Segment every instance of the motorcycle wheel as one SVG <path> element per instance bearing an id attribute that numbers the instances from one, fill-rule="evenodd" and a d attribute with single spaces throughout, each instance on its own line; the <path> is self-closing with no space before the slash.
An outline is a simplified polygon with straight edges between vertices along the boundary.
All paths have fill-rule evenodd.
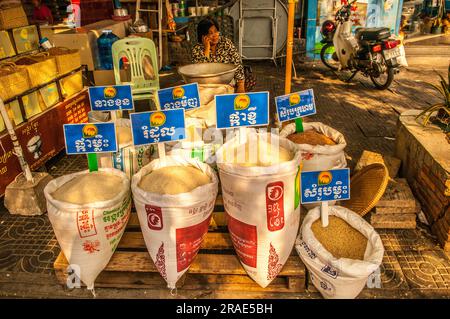
<path id="1" fill-rule="evenodd" d="M 382 72 L 380 72 L 378 76 L 369 75 L 376 88 L 380 90 L 384 90 L 388 88 L 392 82 L 394 77 L 394 73 L 393 69 L 389 66 L 387 64 L 385 59 L 382 54 L 378 54 L 377 58 L 377 62 L 381 64 Z"/>
<path id="2" fill-rule="evenodd" d="M 325 64 L 324 65 L 331 69 L 331 70 L 336 71 L 339 69 L 340 64 L 338 60 L 336 55 L 335 50 L 333 43 L 326 43 L 322 48 L 320 54 L 321 61 Z"/>

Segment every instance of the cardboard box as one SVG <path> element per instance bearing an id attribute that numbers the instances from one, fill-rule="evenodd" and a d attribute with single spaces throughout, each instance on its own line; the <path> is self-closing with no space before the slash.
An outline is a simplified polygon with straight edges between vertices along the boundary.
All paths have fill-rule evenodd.
<path id="1" fill-rule="evenodd" d="M 28 26 L 14 29 L 13 29 L 12 33 L 15 44 L 17 49 L 17 53 L 19 54 L 36 50 L 38 50 L 40 45 L 39 42 L 39 36 L 37 28 L 35 25 Z"/>
<path id="2" fill-rule="evenodd" d="M 104 20 L 86 26 L 52 35 L 49 39 L 56 47 L 64 47 L 72 49 L 79 49 L 81 56 L 81 62 L 83 65 L 87 65 L 89 71 L 93 71 L 98 68 L 99 64 L 97 40 L 101 35 L 103 29 L 111 29 L 114 34 L 120 38 L 124 38 L 126 35 L 126 26 L 129 21 L 122 21 Z"/>
<path id="3" fill-rule="evenodd" d="M 20 4 L 19 6 L 13 6 L 9 8 L 1 9 L 0 12 L 0 29 L 9 29 L 16 28 L 29 25 L 28 24 L 28 22 L 27 17 L 23 8 Z"/>
<path id="4" fill-rule="evenodd" d="M 116 83 L 113 70 L 95 70 L 94 72 L 93 70 L 93 75 L 94 81 L 96 86 L 102 86 L 115 85 Z M 130 81 L 130 73 L 124 70 L 121 70 L 121 79 L 124 81 Z"/>
<path id="5" fill-rule="evenodd" d="M 8 32 L 6 31 L 0 31 L 0 59 L 11 57 L 16 55 L 16 53 L 12 44 L 11 39 Z"/>

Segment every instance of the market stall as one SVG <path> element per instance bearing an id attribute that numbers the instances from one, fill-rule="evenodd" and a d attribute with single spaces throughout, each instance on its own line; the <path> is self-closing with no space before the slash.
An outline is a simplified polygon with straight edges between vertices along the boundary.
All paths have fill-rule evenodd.
<path id="1" fill-rule="evenodd" d="M 95 288 L 139 289 L 164 290 L 177 297 L 177 290 L 212 291 L 218 296 L 224 291 L 236 291 L 245 296 L 296 298 L 307 289 L 315 289 L 326 299 L 356 298 L 370 282 L 377 287 L 381 279 L 380 268 L 385 252 L 383 242 L 375 226 L 386 228 L 400 215 L 415 225 L 417 209 L 410 197 L 403 198 L 410 190 L 406 183 L 388 183 L 395 178 L 400 164 L 373 153 L 365 153 L 355 169 L 348 168 L 346 149 L 352 141 L 335 128 L 310 119 L 323 111 L 316 106 L 316 92 L 307 86 L 292 92 L 292 61 L 294 38 L 295 0 L 289 0 L 286 14 L 286 60 L 284 95 L 275 96 L 268 91 L 238 92 L 235 78 L 241 64 L 211 62 L 195 63 L 179 67 L 176 85 L 160 85 L 161 51 L 146 31 L 129 34 L 132 19 L 105 20 L 40 39 L 38 26 L 36 43 L 29 51 L 18 53 L 17 43 L 10 45 L 14 64 L 7 64 L 0 76 L 17 78 L 10 86 L 17 87 L 22 75 L 28 87 L 4 98 L 17 136 L 29 165 L 33 171 L 64 149 L 67 156 L 87 157 L 87 165 L 81 171 L 60 176 L 48 182 L 44 189 L 48 219 L 60 249 L 53 266 L 60 287 L 87 289 L 96 297 Z M 0 137 L 3 154 L 0 158 L 0 193 L 22 170 L 13 152 L 13 143 L 5 131 Z M 400 200 L 406 203 L 402 211 L 393 217 L 390 208 Z M 136 105 L 142 100 L 153 100 L 156 107 L 139 110 Z M 74 79 L 82 74 L 90 79 L 87 88 Z M 176 19 L 184 1 L 180 1 L 174 8 Z M 57 90 L 52 101 L 46 94 L 51 88 Z M 218 34 L 217 27 L 213 24 L 205 31 Z M 271 47 L 274 59 L 278 52 L 275 41 Z M 375 208 L 377 212 L 369 219 L 365 216 Z M 212 14 L 224 9 L 219 6 Z"/>
<path id="2" fill-rule="evenodd" d="M 2 36 L 0 62 L 1 91 L 0 96 L 5 105 L 10 121 L 14 127 L 20 143 L 25 152 L 25 158 L 32 169 L 36 169 L 61 151 L 64 146 L 60 128 L 63 123 L 86 121 L 89 108 L 87 104 L 87 96 L 83 89 L 83 75 L 84 69 L 80 60 L 79 51 L 53 47 L 44 48 L 46 38 L 42 38 L 39 25 L 29 25 L 25 12 L 21 6 L 15 5 L 1 10 L 1 31 Z M 13 147 L 2 117 L 0 123 L 0 133 L 3 153 L 0 171 L 2 175 L 0 187 L 0 194 L 4 195 L 6 186 L 14 180 L 21 172 L 18 160 L 13 153 Z"/>

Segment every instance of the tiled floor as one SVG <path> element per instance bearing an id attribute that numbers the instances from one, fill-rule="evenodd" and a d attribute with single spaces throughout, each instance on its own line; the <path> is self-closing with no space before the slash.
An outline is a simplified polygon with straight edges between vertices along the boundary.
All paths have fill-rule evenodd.
<path id="1" fill-rule="evenodd" d="M 353 166 L 364 149 L 380 152 L 384 154 L 392 154 L 394 150 L 395 127 L 398 113 L 408 108 L 423 108 L 436 100 L 436 95 L 421 81 L 433 79 L 433 73 L 429 71 L 418 73 L 407 71 L 399 75 L 390 90 L 381 92 L 373 89 L 367 79 L 359 78 L 351 84 L 342 83 L 330 73 L 318 65 L 305 64 L 298 67 L 299 78 L 293 83 L 293 91 L 312 87 L 315 91 L 318 114 L 309 120 L 321 121 L 344 133 L 348 143 L 349 167 Z M 79 297 L 90 297 L 89 293 L 78 291 L 67 291 L 56 283 L 52 269 L 52 264 L 60 250 L 46 215 L 35 217 L 23 217 L 9 215 L 0 202 L 0 296 Z M 450 298 L 450 259 L 436 243 L 427 226 L 419 223 L 418 228 L 414 230 L 379 230 L 386 251 L 381 269 L 381 288 L 367 288 L 361 293 L 360 298 L 424 298 L 429 297 Z M 273 96 L 282 94 L 284 88 L 283 69 L 277 69 L 268 63 L 264 65 L 256 64 L 253 68 L 258 80 L 257 90 L 269 90 Z M 87 165 L 85 156 L 66 156 L 62 155 L 47 164 L 48 172 L 55 177 L 85 169 Z M 145 297 L 150 295 L 131 290 L 97 289 L 101 297 Z M 306 293 L 295 298 L 315 298 L 320 296 L 310 282 Z M 171 77 L 164 77 L 162 86 L 168 86 Z M 196 297 L 212 297 L 207 294 Z M 158 296 L 165 297 L 165 293 L 161 292 Z"/>

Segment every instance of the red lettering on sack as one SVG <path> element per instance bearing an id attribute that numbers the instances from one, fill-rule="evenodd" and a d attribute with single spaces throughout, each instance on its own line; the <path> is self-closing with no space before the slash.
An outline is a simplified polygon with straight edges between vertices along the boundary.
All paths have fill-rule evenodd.
<path id="1" fill-rule="evenodd" d="M 164 244 L 163 241 L 160 247 L 157 252 L 155 265 L 158 270 L 163 278 L 167 281 L 167 277 L 165 263 L 165 259 Z"/>
<path id="2" fill-rule="evenodd" d="M 283 229 L 285 221 L 284 220 L 284 186 L 283 182 L 279 181 L 280 182 L 269 183 L 266 187 L 266 202 L 267 222 L 267 226 L 269 231 L 275 231 Z"/>
<path id="3" fill-rule="evenodd" d="M 279 261 L 279 256 L 271 242 L 270 244 L 269 254 L 268 265 L 268 269 L 267 280 L 273 280 L 278 274 L 281 270 L 283 266 Z"/>
<path id="4" fill-rule="evenodd" d="M 247 224 L 238 220 L 227 214 L 228 222 L 228 229 L 236 252 L 241 262 L 246 265 L 251 267 L 256 268 L 257 262 L 257 233 L 256 226 Z"/>
<path id="5" fill-rule="evenodd" d="M 199 250 L 204 237 L 208 230 L 208 227 L 210 223 L 211 214 L 207 219 L 200 223 L 189 227 L 176 229 L 176 242 L 177 264 L 177 272 L 180 272 L 188 268 L 192 261 L 195 257 Z"/>
<path id="6" fill-rule="evenodd" d="M 145 205 L 145 209 L 147 214 L 147 217 L 148 227 L 153 230 L 159 230 L 163 229 L 163 224 L 162 211 L 160 207 L 149 205 Z"/>
<path id="7" fill-rule="evenodd" d="M 85 238 L 97 235 L 97 232 L 94 220 L 94 211 L 93 209 L 91 213 L 87 210 L 85 210 L 77 212 L 77 227 L 79 232 L 80 238 Z"/>

